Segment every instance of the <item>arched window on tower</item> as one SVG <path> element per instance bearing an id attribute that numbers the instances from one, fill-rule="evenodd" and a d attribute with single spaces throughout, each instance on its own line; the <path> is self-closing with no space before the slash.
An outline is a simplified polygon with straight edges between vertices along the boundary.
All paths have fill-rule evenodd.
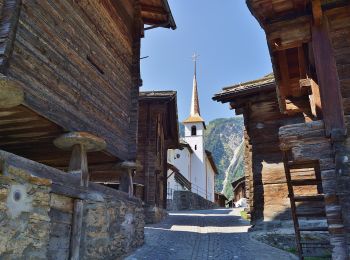
<path id="1" fill-rule="evenodd" d="M 193 136 L 197 135 L 197 133 L 196 126 L 192 126 L 191 129 L 191 135 Z"/>

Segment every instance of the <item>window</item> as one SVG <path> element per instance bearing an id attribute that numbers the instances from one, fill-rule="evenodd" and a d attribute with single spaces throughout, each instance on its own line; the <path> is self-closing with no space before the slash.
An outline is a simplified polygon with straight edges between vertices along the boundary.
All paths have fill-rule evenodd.
<path id="1" fill-rule="evenodd" d="M 197 145 L 195 145 L 195 150 L 197 150 Z"/>
<path id="2" fill-rule="evenodd" d="M 193 136 L 197 135 L 196 126 L 192 126 L 191 129 L 191 135 Z"/>

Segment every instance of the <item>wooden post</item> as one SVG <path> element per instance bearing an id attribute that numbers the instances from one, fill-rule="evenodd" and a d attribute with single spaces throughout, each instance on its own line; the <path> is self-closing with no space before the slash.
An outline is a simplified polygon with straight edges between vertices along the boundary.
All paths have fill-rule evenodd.
<path id="1" fill-rule="evenodd" d="M 133 197 L 133 174 L 135 170 L 140 168 L 141 167 L 138 163 L 131 161 L 127 161 L 123 162 L 119 165 L 124 171 L 121 176 L 120 182 L 120 186 L 119 188 L 120 190 L 129 194 L 129 197 Z"/>
<path id="2" fill-rule="evenodd" d="M 340 86 L 336 63 L 327 29 L 327 21 L 324 19 L 321 25 L 312 27 L 312 44 L 315 60 L 315 65 L 320 89 L 322 108 L 323 118 L 325 125 L 327 136 L 338 135 L 346 135 L 346 130 L 342 100 L 340 90 Z"/>
<path id="3" fill-rule="evenodd" d="M 88 167 L 87 158 L 87 154 L 85 149 L 85 145 L 77 144 L 72 147 L 72 153 L 69 166 L 68 172 L 72 174 L 77 174 L 81 179 L 80 185 L 86 187 L 88 187 L 89 179 Z"/>
<path id="4" fill-rule="evenodd" d="M 73 260 L 79 260 L 80 258 L 79 254 L 80 252 L 79 248 L 80 250 L 81 232 L 82 234 L 81 229 L 83 221 L 83 214 L 84 204 L 83 200 L 76 199 L 75 201 L 74 199 L 74 209 L 72 225 L 71 239 L 70 248 L 70 259 Z"/>
<path id="5" fill-rule="evenodd" d="M 344 139 L 347 133 L 345 122 L 340 86 L 336 63 L 331 42 L 328 33 L 327 22 L 326 17 L 317 22 L 318 18 L 316 16 L 315 24 L 312 28 L 312 44 L 315 60 L 315 65 L 320 88 L 323 118 L 325 124 L 326 136 L 330 136 L 333 142 L 333 147 L 336 163 L 336 173 L 341 167 L 337 159 L 341 153 Z M 342 218 L 342 211 L 335 184 L 324 186 L 326 214 L 329 228 L 331 246 L 332 244 L 332 259 L 348 259 L 348 251 L 346 233 Z M 329 176 L 330 171 L 324 171 L 322 175 L 323 183 L 328 178 L 335 179 L 336 176 L 332 174 Z M 316 3 L 320 1 L 313 1 Z"/>
<path id="6" fill-rule="evenodd" d="M 89 184 L 89 178 L 87 156 L 87 152 L 94 151 L 98 151 L 102 150 L 106 148 L 106 144 L 104 140 L 88 133 L 82 132 L 72 132 L 63 135 L 54 140 L 54 144 L 59 148 L 66 150 L 72 150 L 71 158 L 69 165 L 68 173 L 80 176 L 80 186 L 87 188 Z M 82 231 L 83 217 L 84 205 L 84 201 L 77 198 L 74 202 L 74 209 L 73 216 L 71 237 L 70 246 L 70 260 L 80 260 L 80 247 Z"/>

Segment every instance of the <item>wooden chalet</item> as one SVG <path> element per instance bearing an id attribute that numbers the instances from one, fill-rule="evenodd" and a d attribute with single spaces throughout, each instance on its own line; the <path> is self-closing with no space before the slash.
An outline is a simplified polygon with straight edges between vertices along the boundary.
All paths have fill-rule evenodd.
<path id="1" fill-rule="evenodd" d="M 215 199 L 215 203 L 220 207 L 224 208 L 226 205 L 227 198 L 226 197 L 224 194 L 217 192 L 214 193 Z"/>
<path id="2" fill-rule="evenodd" d="M 60 236 L 73 237 L 70 247 L 60 251 L 49 251 L 53 254 L 65 254 L 69 251 L 70 259 L 76 259 L 84 253 L 80 245 L 84 200 L 89 199 L 100 201 L 104 198 L 123 198 L 136 205 L 138 201 L 114 190 L 98 185 L 89 183 L 89 179 L 98 181 L 100 174 L 109 182 L 119 171 L 130 172 L 136 168 L 136 159 L 139 88 L 142 82 L 140 76 L 140 44 L 145 30 L 161 27 L 176 29 L 176 25 L 166 0 L 110 0 L 54 1 L 0 0 L 0 125 L 1 165 L 8 167 L 12 165 L 29 171 L 31 175 L 47 179 L 52 183 L 49 194 L 58 194 L 70 200 L 75 207 L 69 210 L 73 217 L 73 222 L 66 223 L 72 226 L 72 234 L 68 228 L 67 233 Z M 63 212 L 52 217 L 60 223 Z M 126 187 L 131 183 L 126 177 Z M 26 260 L 26 256 L 14 256 L 22 258 Z M 40 164 L 51 166 L 46 168 Z"/>
<path id="3" fill-rule="evenodd" d="M 152 91 L 150 92 L 141 92 L 139 100 L 139 114 L 138 137 L 138 148 L 137 159 L 142 166 L 142 169 L 138 170 L 134 180 L 139 186 L 143 188 L 142 200 L 146 203 L 146 222 L 150 223 L 159 221 L 165 213 L 167 198 L 167 172 L 168 168 L 167 157 L 167 149 L 175 149 L 179 147 L 178 119 L 177 112 L 177 99 L 175 91 Z"/>
<path id="4" fill-rule="evenodd" d="M 350 1 L 336 0 L 247 0 L 248 7 L 266 33 L 267 42 L 271 56 L 276 83 L 276 93 L 279 111 L 284 115 L 292 116 L 303 115 L 305 122 L 297 122 L 293 118 L 288 124 L 280 125 L 278 130 L 280 148 L 283 158 L 288 191 L 294 224 L 299 255 L 300 259 L 307 257 L 305 248 L 306 243 L 303 239 L 303 235 L 308 232 L 328 232 L 330 237 L 330 248 L 333 259 L 349 259 L 350 220 L 349 193 L 350 189 L 349 166 L 348 162 L 349 152 L 348 138 L 349 112 L 350 44 L 349 40 L 350 30 Z M 299 205 L 309 203 L 317 201 L 323 206 L 323 210 L 317 211 L 310 206 L 308 213 L 298 211 Z M 327 220 L 325 226 L 313 226 L 307 222 L 315 217 L 323 217 Z M 316 190 L 312 195 L 303 193 L 305 186 Z M 301 172 L 308 173 L 302 178 Z"/>
<path id="5" fill-rule="evenodd" d="M 246 198 L 246 185 L 245 176 L 242 177 L 236 180 L 231 183 L 233 190 L 234 195 L 233 200 L 235 202 L 236 202 L 243 198 Z"/>
<path id="6" fill-rule="evenodd" d="M 282 155 L 279 145 L 279 138 L 278 133 L 281 126 L 293 123 L 301 123 L 306 121 L 304 113 L 297 113 L 293 115 L 284 114 L 280 112 L 276 91 L 275 79 L 273 74 L 269 74 L 262 78 L 255 80 L 224 88 L 221 92 L 215 95 L 214 100 L 224 103 L 229 103 L 231 109 L 235 109 L 236 115 L 243 114 L 245 127 L 244 132 L 245 152 L 244 156 L 245 166 L 244 165 L 246 188 L 246 196 L 252 224 L 258 226 L 263 224 L 270 226 L 285 220 L 291 220 L 290 205 Z"/>

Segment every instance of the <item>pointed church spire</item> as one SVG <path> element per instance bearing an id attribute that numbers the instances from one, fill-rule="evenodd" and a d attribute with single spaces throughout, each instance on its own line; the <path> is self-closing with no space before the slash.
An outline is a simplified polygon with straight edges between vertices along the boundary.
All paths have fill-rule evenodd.
<path id="1" fill-rule="evenodd" d="M 194 62 L 194 75 L 193 79 L 192 94 L 191 105 L 190 116 L 182 123 L 195 123 L 202 122 L 205 128 L 205 124 L 203 119 L 200 115 L 200 109 L 199 104 L 198 91 L 196 75 L 196 71 L 197 61 L 198 55 L 194 54 L 192 57 L 192 58 Z"/>
<path id="2" fill-rule="evenodd" d="M 199 101 L 198 94 L 197 84 L 196 73 L 196 66 L 198 55 L 194 54 L 192 57 L 194 62 L 194 70 L 193 87 L 192 92 L 191 109 L 190 114 L 191 116 L 200 115 Z"/>

